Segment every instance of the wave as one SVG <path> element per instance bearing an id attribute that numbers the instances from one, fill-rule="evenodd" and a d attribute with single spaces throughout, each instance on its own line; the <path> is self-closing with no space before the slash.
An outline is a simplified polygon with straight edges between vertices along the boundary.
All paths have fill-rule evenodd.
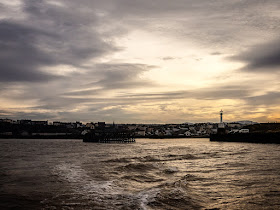
<path id="1" fill-rule="evenodd" d="M 101 161 L 104 162 L 108 163 L 112 162 L 127 163 L 131 162 L 131 158 L 114 158 L 116 159 L 112 159 Z"/>
<path id="2" fill-rule="evenodd" d="M 164 181 L 164 179 L 156 177 L 157 176 L 149 175 L 125 175 L 127 176 L 123 176 L 122 179 L 126 179 L 142 183 L 144 183 L 159 182 Z"/>
<path id="3" fill-rule="evenodd" d="M 153 156 L 149 155 L 142 157 L 136 156 L 138 157 L 122 158 L 118 158 L 110 159 L 102 161 L 102 162 L 111 163 L 109 162 L 116 163 L 114 162 L 123 163 L 129 163 L 133 161 L 137 161 L 145 163 L 146 162 L 163 162 L 168 161 L 185 160 L 190 160 L 197 159 L 199 158 L 191 154 L 185 154 L 181 155 L 175 154 L 168 154 L 170 155 L 158 156 Z"/>
<path id="4" fill-rule="evenodd" d="M 151 164 L 135 163 L 130 163 L 132 164 L 128 164 L 124 166 L 117 167 L 117 169 L 123 171 L 127 171 L 132 172 L 130 171 L 137 172 L 146 172 L 151 170 L 156 169 L 155 165 Z"/>
<path id="5" fill-rule="evenodd" d="M 158 162 L 162 161 L 158 156 L 154 157 L 155 156 L 144 156 L 146 157 L 137 158 L 142 162 Z"/>
<path id="6" fill-rule="evenodd" d="M 170 161 L 183 160 L 187 160 L 198 159 L 197 157 L 191 154 L 177 155 L 179 154 L 168 154 L 170 155 L 158 156 L 150 156 L 150 155 L 142 157 L 135 157 L 132 159 L 142 162 L 157 162 Z"/>
<path id="7" fill-rule="evenodd" d="M 173 160 L 171 161 L 178 160 L 185 160 L 196 159 L 198 158 L 191 154 L 178 155 L 176 154 L 171 154 L 163 156 L 167 158 L 166 160 L 170 161 Z"/>
<path id="8" fill-rule="evenodd" d="M 164 173 L 168 174 L 172 174 L 180 171 L 178 169 L 177 167 L 169 167 L 166 169 L 164 169 Z"/>
<path id="9" fill-rule="evenodd" d="M 197 196 L 193 194 L 191 190 L 188 185 L 189 177 L 185 176 L 180 179 L 174 182 L 168 183 L 166 183 L 161 186 L 160 187 L 158 192 L 151 201 L 147 203 L 147 207 L 148 206 L 153 209 L 200 209 L 202 206 L 199 204 Z"/>

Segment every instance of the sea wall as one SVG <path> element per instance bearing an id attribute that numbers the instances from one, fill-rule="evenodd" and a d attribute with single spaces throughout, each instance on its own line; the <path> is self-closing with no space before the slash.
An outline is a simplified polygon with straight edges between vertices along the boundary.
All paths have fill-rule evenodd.
<path id="1" fill-rule="evenodd" d="M 260 143 L 274 143 L 279 144 L 280 142 L 280 132 L 277 132 L 273 133 L 243 133 L 225 134 L 214 134 L 210 135 L 210 141 L 215 141 L 234 142 L 241 142 Z"/>

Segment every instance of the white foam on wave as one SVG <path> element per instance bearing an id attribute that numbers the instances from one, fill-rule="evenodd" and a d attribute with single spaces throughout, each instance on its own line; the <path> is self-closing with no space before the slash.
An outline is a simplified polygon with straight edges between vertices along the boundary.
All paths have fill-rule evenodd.
<path id="1" fill-rule="evenodd" d="M 136 195 L 136 196 L 140 202 L 140 205 L 141 209 L 146 210 L 147 210 L 147 207 L 148 203 L 153 202 L 157 196 L 160 191 L 160 189 L 158 188 L 151 188 L 151 189 L 144 191 L 142 191 Z"/>
<path id="2" fill-rule="evenodd" d="M 153 188 L 134 193 L 128 191 L 116 185 L 114 180 L 106 181 L 98 181 L 94 180 L 87 174 L 85 170 L 78 165 L 71 164 L 67 163 L 63 163 L 54 167 L 53 173 L 57 175 L 65 181 L 69 182 L 69 185 L 75 193 L 80 195 L 85 198 L 92 199 L 96 201 L 110 206 L 117 202 L 121 202 L 123 205 L 127 206 L 135 204 L 136 202 L 140 209 L 147 210 L 150 202 L 154 201 L 156 197 L 160 191 L 160 188 Z"/>
<path id="3" fill-rule="evenodd" d="M 66 180 L 71 183 L 75 183 L 80 182 L 83 180 L 88 178 L 88 177 L 84 171 L 80 166 L 72 164 L 62 163 L 64 164 L 57 165 L 53 171 L 54 173 L 58 175 L 62 178 Z"/>
<path id="4" fill-rule="evenodd" d="M 53 172 L 57 174 L 61 178 L 69 182 L 71 187 L 77 192 L 85 195 L 89 195 L 94 193 L 103 194 L 110 194 L 114 193 L 115 189 L 112 189 L 116 187 L 114 186 L 113 185 L 113 181 L 96 181 L 91 178 L 87 175 L 86 171 L 79 166 L 74 164 L 63 163 L 55 167 Z"/>

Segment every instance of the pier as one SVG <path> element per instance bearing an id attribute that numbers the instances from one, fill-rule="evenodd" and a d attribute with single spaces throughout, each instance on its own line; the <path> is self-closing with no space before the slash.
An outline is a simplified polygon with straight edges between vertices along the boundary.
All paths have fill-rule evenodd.
<path id="1" fill-rule="evenodd" d="M 127 130 L 113 129 L 103 129 L 99 130 L 96 130 L 92 131 L 89 133 L 87 133 L 83 139 L 84 142 L 106 143 L 134 143 L 135 141 L 135 139 L 133 133 Z"/>
<path id="2" fill-rule="evenodd" d="M 214 134 L 210 135 L 210 141 L 230 142 L 238 142 L 257 143 L 277 144 L 280 144 L 280 132 L 277 132 L 273 133 L 244 133 L 224 134 Z"/>

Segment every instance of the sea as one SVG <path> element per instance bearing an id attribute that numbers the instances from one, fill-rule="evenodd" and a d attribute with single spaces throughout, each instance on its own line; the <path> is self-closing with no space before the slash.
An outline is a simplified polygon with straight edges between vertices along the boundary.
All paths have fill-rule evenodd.
<path id="1" fill-rule="evenodd" d="M 188 138 L 184 139 L 136 139 L 136 143 L 118 144 L 85 143 L 81 140 L 53 139 L 0 139 L 0 209 L 118 209 L 179 209 L 280 209 L 280 145 L 274 144 L 259 144 L 224 142 L 210 142 L 209 139 Z"/>

